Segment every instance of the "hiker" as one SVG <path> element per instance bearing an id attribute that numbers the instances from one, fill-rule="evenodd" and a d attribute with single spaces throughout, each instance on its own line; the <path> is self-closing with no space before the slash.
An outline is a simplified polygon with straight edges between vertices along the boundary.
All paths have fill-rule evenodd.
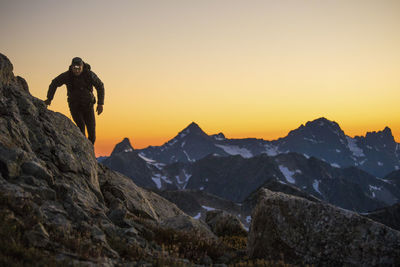
<path id="1" fill-rule="evenodd" d="M 96 87 L 98 100 L 96 110 L 99 116 L 103 112 L 104 98 L 104 86 L 102 82 L 95 73 L 91 71 L 90 65 L 86 63 L 79 57 L 74 57 L 68 71 L 65 72 L 53 79 L 48 89 L 47 98 L 44 102 L 46 106 L 50 105 L 57 88 L 65 84 L 67 88 L 68 102 L 70 112 L 74 121 L 84 135 L 86 126 L 88 134 L 88 139 L 94 144 L 96 138 L 95 129 L 95 123 L 94 104 L 96 103 L 96 99 L 93 93 L 93 86 Z"/>

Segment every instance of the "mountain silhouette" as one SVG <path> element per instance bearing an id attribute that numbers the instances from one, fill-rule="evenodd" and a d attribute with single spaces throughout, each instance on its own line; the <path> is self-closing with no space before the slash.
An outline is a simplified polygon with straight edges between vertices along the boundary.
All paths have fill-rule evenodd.
<path id="1" fill-rule="evenodd" d="M 246 159 L 263 154 L 273 156 L 283 153 L 295 152 L 309 157 L 313 156 L 327 162 L 335 167 L 346 167 L 355 166 L 374 175 L 382 178 L 387 174 L 400 168 L 400 146 L 395 141 L 390 128 L 386 126 L 382 131 L 374 132 L 367 132 L 365 136 L 357 136 L 353 138 L 346 135 L 337 123 L 322 117 L 301 125 L 296 129 L 289 132 L 287 136 L 271 141 L 253 138 L 235 139 L 226 138 L 223 133 L 209 135 L 202 130 L 198 124 L 192 122 L 173 138 L 161 146 L 151 146 L 147 148 L 136 150 L 139 154 L 146 158 L 162 164 L 169 164 L 177 162 L 187 163 L 196 161 L 210 155 L 226 156 L 239 155 Z"/>

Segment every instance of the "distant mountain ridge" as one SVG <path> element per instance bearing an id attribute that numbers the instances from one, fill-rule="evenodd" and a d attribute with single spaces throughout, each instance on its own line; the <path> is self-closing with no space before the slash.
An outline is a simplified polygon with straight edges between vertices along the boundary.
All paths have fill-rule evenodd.
<path id="1" fill-rule="evenodd" d="M 161 165 L 140 155 L 136 150 L 131 152 L 121 152 L 108 158 L 103 164 L 126 175 L 144 187 L 160 190 L 199 190 L 238 203 L 242 202 L 257 189 L 272 181 L 296 187 L 305 193 L 340 207 L 359 212 L 366 212 L 397 203 L 400 198 L 400 187 L 390 179 L 380 179 L 356 167 L 340 168 L 334 167 L 330 164 L 315 157 L 308 158 L 301 154 L 295 153 L 279 154 L 275 156 L 270 156 L 263 154 L 250 158 L 244 158 L 238 155 L 232 156 L 225 156 L 209 155 L 195 162 L 178 162 L 167 165 Z M 141 166 L 141 172 L 137 167 Z M 147 168 L 143 167 L 147 164 Z"/>
<path id="2" fill-rule="evenodd" d="M 388 173 L 395 173 L 399 165 L 399 145 L 394 140 L 391 130 L 387 127 L 382 131 L 367 133 L 365 137 L 357 136 L 353 138 L 346 135 L 337 123 L 320 117 L 293 130 L 286 137 L 271 141 L 253 138 L 241 139 L 228 139 L 223 134 L 207 135 L 194 121 L 175 137 L 161 146 L 135 150 L 127 138 L 117 145 L 110 157 L 102 160 L 103 164 L 130 177 L 135 183 L 145 187 L 160 190 L 200 190 L 234 202 L 242 202 L 255 190 L 264 184 L 273 180 L 297 187 L 306 193 L 343 208 L 361 212 L 366 212 L 397 203 L 400 198 L 400 186 L 389 178 L 381 179 Z"/>
<path id="3" fill-rule="evenodd" d="M 226 138 L 223 133 L 207 135 L 197 124 L 193 122 L 172 139 L 160 146 L 152 146 L 136 151 L 142 156 L 160 163 L 167 164 L 179 162 L 194 162 L 211 154 L 221 156 L 239 155 L 245 158 L 250 158 L 262 154 L 273 156 L 283 153 L 295 152 L 309 157 L 313 156 L 323 160 L 335 167 L 346 167 L 355 166 L 377 177 L 383 177 L 393 171 L 400 169 L 400 146 L 395 141 L 390 128 L 387 127 L 381 131 L 367 132 L 365 136 L 357 136 L 353 138 L 346 135 L 337 123 L 323 117 L 309 122 L 289 132 L 287 136 L 273 141 L 253 138 L 231 139 Z M 115 149 L 130 141 L 125 138 L 121 143 L 116 145 Z"/>

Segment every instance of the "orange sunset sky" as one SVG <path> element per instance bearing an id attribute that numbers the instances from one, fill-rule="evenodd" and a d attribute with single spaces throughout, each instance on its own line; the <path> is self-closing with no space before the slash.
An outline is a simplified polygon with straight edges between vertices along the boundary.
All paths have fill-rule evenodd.
<path id="1" fill-rule="evenodd" d="M 270 140 L 286 136 L 288 132 L 306 122 L 323 116 L 338 123 L 348 136 L 363 135 L 368 131 L 378 131 L 389 125 L 396 140 L 400 140 L 400 0 L 280 0 L 272 1 L 242 0 L 161 0 L 123 1 L 83 0 L 79 1 L 37 0 L 0 0 L 0 52 L 6 55 L 14 65 L 14 73 L 27 79 L 32 95 L 44 100 L 51 80 L 67 69 L 73 57 L 80 56 L 104 82 L 106 92 L 104 111 L 97 119 L 97 138 L 95 149 L 97 156 L 110 154 L 113 147 L 125 137 L 129 137 L 134 148 L 143 148 L 152 145 L 160 145 L 172 138 L 194 120 L 208 135 L 222 132 L 229 138 L 255 137 Z M 71 118 L 66 101 L 66 87 L 59 87 L 50 109 L 62 113 Z"/>

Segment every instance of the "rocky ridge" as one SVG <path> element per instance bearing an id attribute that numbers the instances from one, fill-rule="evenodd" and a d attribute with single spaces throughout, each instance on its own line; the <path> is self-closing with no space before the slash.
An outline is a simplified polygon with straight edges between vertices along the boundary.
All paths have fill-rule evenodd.
<path id="1" fill-rule="evenodd" d="M 43 101 L 32 96 L 23 80 L 14 76 L 12 64 L 5 55 L 0 54 L 0 218 L 2 226 L 0 233 L 2 240 L 0 262 L 6 265 L 17 262 L 28 265 L 32 263 L 46 265 L 61 261 L 74 264 L 111 266 L 121 264 L 139 265 L 139 261 L 151 263 L 160 259 L 175 264 L 184 264 L 187 259 L 177 257 L 162 251 L 162 243 L 168 241 L 167 237 L 191 235 L 199 240 L 209 240 L 210 247 L 216 238 L 206 224 L 187 215 L 170 202 L 158 195 L 135 185 L 132 180 L 97 163 L 92 145 L 72 122 L 62 114 L 48 110 Z"/>

